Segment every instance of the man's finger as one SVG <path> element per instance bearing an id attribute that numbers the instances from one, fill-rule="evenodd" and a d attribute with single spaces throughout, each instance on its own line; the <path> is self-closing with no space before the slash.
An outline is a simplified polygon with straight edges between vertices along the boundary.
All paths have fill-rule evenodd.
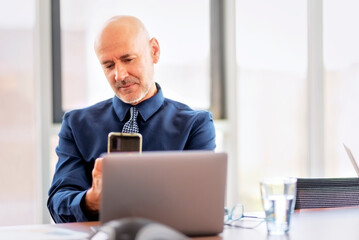
<path id="1" fill-rule="evenodd" d="M 95 162 L 94 168 L 94 172 L 97 174 L 101 174 L 102 172 L 102 162 L 103 158 L 97 158 Z"/>

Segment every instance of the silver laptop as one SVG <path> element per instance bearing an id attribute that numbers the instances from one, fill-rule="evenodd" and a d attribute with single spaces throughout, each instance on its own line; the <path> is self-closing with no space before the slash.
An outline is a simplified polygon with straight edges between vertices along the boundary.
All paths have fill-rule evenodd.
<path id="1" fill-rule="evenodd" d="M 359 168 L 357 163 L 350 149 L 344 144 L 343 144 L 346 151 L 348 155 L 349 159 L 350 159 L 354 169 L 355 169 L 356 172 L 359 177 Z"/>
<path id="2" fill-rule="evenodd" d="M 160 222 L 188 235 L 210 235 L 217 234 L 223 231 L 224 206 L 227 169 L 227 154 L 210 151 L 174 151 L 170 152 L 146 152 L 141 154 L 127 153 L 112 153 L 104 156 L 103 165 L 103 184 L 100 217 L 101 223 L 116 219 L 127 217 L 142 217 Z"/>

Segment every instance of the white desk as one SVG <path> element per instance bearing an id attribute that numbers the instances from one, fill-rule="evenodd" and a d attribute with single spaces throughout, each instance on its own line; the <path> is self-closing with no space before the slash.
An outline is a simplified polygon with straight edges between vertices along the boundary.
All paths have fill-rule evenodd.
<path id="1" fill-rule="evenodd" d="M 265 223 L 254 229 L 229 228 L 225 228 L 224 232 L 218 236 L 192 238 L 195 240 L 319 240 L 329 240 L 333 239 L 354 240 L 359 240 L 359 208 L 345 208 L 341 209 L 319 210 L 302 211 L 295 212 L 292 218 L 291 229 L 288 235 L 279 237 L 267 235 L 267 231 Z M 66 231 L 71 232 L 78 235 L 78 237 L 89 235 L 91 232 L 90 226 L 99 226 L 99 222 L 88 222 L 86 223 L 74 223 L 50 225 L 15 226 L 13 227 L 0 227 L 0 239 L 12 239 L 21 240 L 20 238 L 9 238 L 9 236 L 11 237 L 11 228 L 14 233 L 13 237 L 16 237 L 19 231 L 29 231 L 30 230 L 39 232 L 39 227 L 44 229 L 44 235 L 50 229 L 55 230 L 64 231 L 65 235 L 61 238 L 30 238 L 30 236 L 21 239 L 74 239 L 66 235 Z M 6 233 L 8 238 L 3 238 Z"/>
<path id="2" fill-rule="evenodd" d="M 341 208 L 343 209 L 311 210 L 299 211 L 294 213 L 291 220 L 291 228 L 288 235 L 279 237 L 280 236 L 268 236 L 267 233 L 266 225 L 264 224 L 255 229 L 247 230 L 249 229 L 226 229 L 222 234 L 222 239 L 227 240 L 235 239 L 242 240 L 311 240 L 329 240 L 333 239 L 352 240 L 359 239 L 359 208 Z"/>

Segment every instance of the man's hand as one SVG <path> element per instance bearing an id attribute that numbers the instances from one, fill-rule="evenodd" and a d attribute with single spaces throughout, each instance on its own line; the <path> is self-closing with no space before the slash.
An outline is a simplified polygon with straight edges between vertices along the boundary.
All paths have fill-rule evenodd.
<path id="1" fill-rule="evenodd" d="M 99 210 L 100 206 L 101 197 L 102 185 L 102 158 L 97 158 L 95 162 L 93 171 L 92 172 L 92 177 L 93 179 L 91 188 L 88 190 L 85 196 L 85 206 L 88 211 L 92 212 L 96 212 Z"/>

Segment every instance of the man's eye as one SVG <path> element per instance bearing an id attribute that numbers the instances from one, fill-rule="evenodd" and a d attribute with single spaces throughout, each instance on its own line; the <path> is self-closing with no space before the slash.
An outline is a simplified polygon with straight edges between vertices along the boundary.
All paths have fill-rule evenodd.
<path id="1" fill-rule="evenodd" d="M 113 64 L 109 64 L 111 65 L 107 65 L 106 64 L 105 69 L 111 69 L 113 66 Z"/>
<path id="2" fill-rule="evenodd" d="M 124 59 L 124 62 L 130 62 L 134 59 Z"/>

